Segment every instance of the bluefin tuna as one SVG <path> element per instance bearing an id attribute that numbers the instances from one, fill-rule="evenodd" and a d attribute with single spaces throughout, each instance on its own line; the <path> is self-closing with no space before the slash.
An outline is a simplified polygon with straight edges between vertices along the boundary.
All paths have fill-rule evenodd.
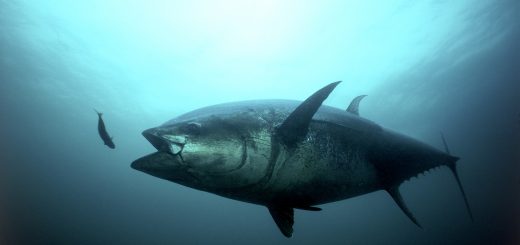
<path id="1" fill-rule="evenodd" d="M 419 141 L 382 127 L 371 121 L 359 116 L 358 107 L 363 95 L 354 99 L 346 111 L 321 104 L 340 82 L 335 82 L 324 87 L 302 102 L 285 100 L 264 100 L 237 102 L 211 106 L 195 110 L 179 116 L 158 127 L 145 130 L 142 134 L 158 151 L 138 159 L 131 164 L 132 168 L 162 179 L 236 200 L 266 206 L 282 234 L 289 238 L 293 234 L 294 209 L 313 211 L 321 210 L 317 205 L 341 200 L 381 190 L 386 191 L 411 221 L 420 227 L 419 223 L 407 207 L 399 191 L 399 187 L 404 181 L 433 168 L 445 165 L 453 172 L 463 196 L 468 212 L 472 215 L 455 167 L 458 157 L 453 156 L 446 150 L 442 151 Z"/>

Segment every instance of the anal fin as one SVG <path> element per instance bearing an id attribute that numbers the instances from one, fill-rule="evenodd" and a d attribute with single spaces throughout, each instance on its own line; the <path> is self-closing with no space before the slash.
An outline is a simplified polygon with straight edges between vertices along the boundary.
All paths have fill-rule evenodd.
<path id="1" fill-rule="evenodd" d="M 294 209 L 290 207 L 271 206 L 269 207 L 268 208 L 270 213 L 278 227 L 284 236 L 289 237 L 291 237 L 293 232 L 294 216 Z"/>
<path id="2" fill-rule="evenodd" d="M 418 222 L 414 216 L 410 211 L 404 202 L 404 201 L 399 191 L 398 186 L 394 186 L 396 187 L 391 187 L 387 189 L 386 190 L 394 200 L 396 203 L 400 208 L 408 217 L 410 220 L 420 228 L 422 228 L 422 227 Z"/>

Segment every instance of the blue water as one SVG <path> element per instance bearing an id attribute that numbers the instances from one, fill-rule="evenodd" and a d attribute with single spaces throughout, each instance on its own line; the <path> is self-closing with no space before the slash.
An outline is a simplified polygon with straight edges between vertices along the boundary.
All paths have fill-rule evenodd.
<path id="1" fill-rule="evenodd" d="M 0 0 L 0 244 L 504 244 L 518 242 L 520 162 L 520 2 L 516 0 L 407 1 L 255 1 L 221 0 L 217 1 L 29 0 Z M 155 150 L 140 134 L 144 129 L 156 126 L 176 116 L 200 107 L 225 102 L 255 99 L 304 99 L 322 86 L 337 80 L 344 81 L 324 103 L 331 106 L 345 109 L 351 99 L 360 94 L 368 94 L 361 104 L 360 112 L 363 117 L 441 148 L 440 131 L 445 134 L 453 154 L 459 156 L 458 169 L 476 220 L 470 221 L 454 179 L 446 168 L 437 169 L 404 183 L 401 188 L 405 201 L 425 229 L 419 229 L 410 222 L 386 193 L 381 191 L 321 206 L 322 212 L 295 211 L 294 237 L 287 239 L 280 234 L 266 208 L 231 200 L 164 181 L 131 169 L 130 162 Z M 97 132 L 97 117 L 94 108 L 102 112 L 110 134 L 114 136 L 115 151 L 104 146 Z"/>

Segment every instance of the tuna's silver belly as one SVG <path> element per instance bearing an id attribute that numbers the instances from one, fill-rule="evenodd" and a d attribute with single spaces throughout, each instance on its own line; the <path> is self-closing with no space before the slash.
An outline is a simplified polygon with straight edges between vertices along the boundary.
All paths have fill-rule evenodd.
<path id="1" fill-rule="evenodd" d="M 372 192 L 381 189 L 381 186 L 375 166 L 368 159 L 367 154 L 374 139 L 372 135 L 327 123 L 312 123 L 306 139 L 294 149 L 287 149 L 265 132 L 255 137 L 255 147 L 249 147 L 246 165 L 238 171 L 226 176 L 230 188 L 220 188 L 206 191 L 237 200 L 264 205 L 269 205 L 275 203 L 292 206 L 318 205 Z M 243 182 L 232 176 L 248 176 L 248 181 Z M 277 146 L 279 150 L 277 154 L 273 153 Z M 237 185 L 241 182 L 245 183 Z"/>

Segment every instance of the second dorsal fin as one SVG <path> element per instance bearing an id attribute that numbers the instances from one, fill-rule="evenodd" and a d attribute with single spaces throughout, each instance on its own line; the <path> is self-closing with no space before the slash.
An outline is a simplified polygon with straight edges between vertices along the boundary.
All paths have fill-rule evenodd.
<path id="1" fill-rule="evenodd" d="M 323 102 L 341 81 L 339 81 L 330 84 L 324 87 L 313 94 L 300 104 L 284 121 L 276 130 L 276 134 L 280 139 L 283 144 L 290 148 L 294 147 L 295 145 L 307 135 L 309 125 L 311 121 L 313 116 L 319 108 Z"/>
<path id="2" fill-rule="evenodd" d="M 361 95 L 356 97 L 355 97 L 351 102 L 346 111 L 356 115 L 359 115 L 359 105 L 362 99 L 368 95 Z"/>

